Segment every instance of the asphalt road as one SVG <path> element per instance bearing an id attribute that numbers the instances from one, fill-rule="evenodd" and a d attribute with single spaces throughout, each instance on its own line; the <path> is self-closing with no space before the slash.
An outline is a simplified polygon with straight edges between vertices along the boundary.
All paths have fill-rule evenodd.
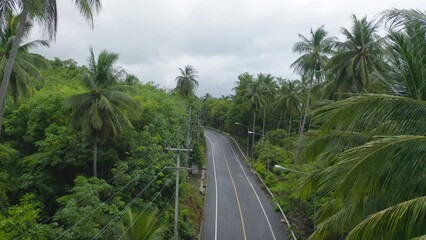
<path id="1" fill-rule="evenodd" d="M 205 129 L 205 133 L 208 156 L 208 169 L 207 173 L 208 179 L 206 204 L 202 235 L 202 240 L 281 240 L 288 239 L 286 231 L 278 213 L 274 211 L 273 205 L 259 185 L 255 177 L 251 172 L 240 151 L 232 139 L 215 131 Z"/>

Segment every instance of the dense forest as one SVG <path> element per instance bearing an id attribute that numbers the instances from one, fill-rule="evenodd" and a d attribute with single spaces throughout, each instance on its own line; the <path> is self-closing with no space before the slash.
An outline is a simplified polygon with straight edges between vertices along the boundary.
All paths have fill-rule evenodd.
<path id="1" fill-rule="evenodd" d="M 117 66 L 118 54 L 103 50 L 98 53 L 92 48 L 88 52 L 87 65 L 79 65 L 73 60 L 47 59 L 30 51 L 36 47 L 48 47 L 50 42 L 42 40 L 28 41 L 34 20 L 46 24 L 53 38 L 57 19 L 54 1 L 27 2 L 13 1 L 1 1 L 0 8 L 1 23 L 0 40 L 0 71 L 4 76 L 0 90 L 7 89 L 1 97 L 0 176 L 0 239 L 170 239 L 173 235 L 175 180 L 176 155 L 181 154 L 184 166 L 196 165 L 202 167 L 205 161 L 204 143 L 197 120 L 199 105 L 194 94 L 198 82 L 195 70 L 190 65 L 176 73 L 177 87 L 173 90 L 164 90 L 152 83 L 142 84 L 136 77 Z M 202 212 L 203 197 L 198 193 L 199 179 L 182 171 L 179 216 L 179 234 L 182 239 L 196 239 Z M 93 12 L 100 7 L 100 1 L 76 1 L 76 5 L 90 21 Z M 191 154 L 182 154 L 167 150 L 167 147 L 187 147 L 193 150 Z M 21 6 L 24 11 L 19 15 L 14 14 Z"/>
<path id="2" fill-rule="evenodd" d="M 255 169 L 261 175 L 288 215 L 294 231 L 302 239 L 424 239 L 426 235 L 426 151 L 424 141 L 424 127 L 426 84 L 426 12 L 414 10 L 387 10 L 375 21 L 352 16 L 352 26 L 341 28 L 342 40 L 329 35 L 324 27 L 312 29 L 308 35 L 299 34 L 300 40 L 294 44 L 293 51 L 301 55 L 290 65 L 300 76 L 299 80 L 276 77 L 266 73 L 253 74 L 245 73 L 238 76 L 234 95 L 214 98 L 208 94 L 202 98 L 203 118 L 206 124 L 233 134 L 246 149 Z"/>

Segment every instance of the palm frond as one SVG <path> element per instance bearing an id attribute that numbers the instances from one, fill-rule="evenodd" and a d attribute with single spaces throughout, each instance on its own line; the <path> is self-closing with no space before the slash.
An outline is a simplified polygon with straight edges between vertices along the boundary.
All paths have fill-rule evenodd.
<path id="1" fill-rule="evenodd" d="M 319 109 L 315 113 L 317 122 L 326 122 L 322 128 L 325 129 L 333 129 L 360 132 L 375 131 L 370 134 L 377 134 L 381 135 L 388 134 L 392 135 L 399 134 L 403 135 L 408 134 L 421 134 L 426 133 L 426 128 L 425 121 L 423 117 L 426 112 L 426 102 L 404 97 L 380 94 L 370 94 L 350 98 L 334 103 Z"/>
<path id="2" fill-rule="evenodd" d="M 317 159 L 320 155 L 326 152 L 331 152 L 334 154 L 342 152 L 351 148 L 359 146 L 364 144 L 369 141 L 370 137 L 365 134 L 360 133 L 356 132 L 342 131 L 331 131 L 324 134 L 319 136 L 315 133 L 313 137 L 306 136 L 304 140 L 307 146 L 306 151 L 306 157 L 308 161 L 313 161 Z"/>
<path id="3" fill-rule="evenodd" d="M 73 0 L 74 4 L 77 6 L 80 11 L 81 15 L 90 21 L 92 27 L 94 26 L 93 21 L 94 14 L 100 11 L 102 7 L 101 0 Z"/>
<path id="4" fill-rule="evenodd" d="M 310 239 L 326 239 L 336 235 L 340 236 L 354 227 L 365 219 L 365 217 L 404 201 L 424 195 L 426 191 L 425 181 L 426 177 L 423 173 L 426 171 L 426 136 L 398 136 L 379 138 L 364 145 L 350 149 L 336 155 L 333 165 L 314 172 L 304 181 L 304 194 L 315 191 L 320 194 L 333 195 L 336 202 L 338 211 L 325 211 L 324 215 L 320 217 L 322 221 Z"/>
<path id="5" fill-rule="evenodd" d="M 409 239 L 426 234 L 426 196 L 421 196 L 423 197 L 414 198 L 373 214 L 360 223 L 350 232 L 346 238 L 348 240 L 352 240 L 375 239 L 379 240 L 396 239 Z"/>
<path id="6" fill-rule="evenodd" d="M 394 9 L 390 10 L 384 11 L 381 20 L 391 24 L 391 27 L 398 27 L 403 28 L 407 26 L 409 26 L 413 24 L 419 24 L 423 26 L 424 27 L 426 27 L 426 12 L 418 10 L 411 9 L 409 10 L 403 9 L 401 10 L 397 9 Z"/>

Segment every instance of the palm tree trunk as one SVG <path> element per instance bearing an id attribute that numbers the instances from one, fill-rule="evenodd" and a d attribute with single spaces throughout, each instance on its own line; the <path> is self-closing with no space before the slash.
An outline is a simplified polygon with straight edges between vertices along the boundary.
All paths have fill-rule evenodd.
<path id="1" fill-rule="evenodd" d="M 307 99 L 305 111 L 302 122 L 301 127 L 299 133 L 298 140 L 295 157 L 294 162 L 294 167 L 295 167 L 298 157 L 300 149 L 301 141 L 303 134 L 304 128 L 305 126 L 308 113 L 311 96 L 311 89 L 309 89 L 308 93 L 308 97 Z"/>
<path id="2" fill-rule="evenodd" d="M 308 132 L 309 131 L 313 122 L 314 117 L 313 113 L 310 117 L 308 128 Z"/>
<path id="3" fill-rule="evenodd" d="M 279 121 L 277 127 L 278 130 L 280 127 L 280 126 L 282 119 L 282 115 L 283 115 L 281 111 Z"/>
<path id="4" fill-rule="evenodd" d="M 23 9 L 20 15 L 18 27 L 13 43 L 12 47 L 6 66 L 2 80 L 0 88 L 0 134 L 1 136 L 3 119 L 4 106 L 4 102 L 6 95 L 10 78 L 16 58 L 20 42 L 21 42 L 26 21 L 28 13 L 28 9 L 24 3 L 23 5 Z"/>
<path id="5" fill-rule="evenodd" d="M 254 161 L 254 152 L 255 136 L 255 126 L 256 116 L 256 112 L 254 112 L 253 115 L 254 115 L 253 120 L 253 128 L 252 132 L 253 130 L 252 137 L 252 157 Z"/>
<path id="6" fill-rule="evenodd" d="M 93 173 L 94 177 L 97 177 L 97 155 L 98 151 L 97 140 L 96 133 L 93 138 L 92 146 L 93 148 Z"/>
<path id="7" fill-rule="evenodd" d="M 266 108 L 265 106 L 263 113 L 263 125 L 262 136 L 264 136 L 265 128 L 265 120 L 266 112 Z"/>
<path id="8" fill-rule="evenodd" d="M 290 113 L 289 120 L 289 124 L 288 133 L 288 137 L 290 137 L 291 133 L 292 121 L 292 117 Z"/>

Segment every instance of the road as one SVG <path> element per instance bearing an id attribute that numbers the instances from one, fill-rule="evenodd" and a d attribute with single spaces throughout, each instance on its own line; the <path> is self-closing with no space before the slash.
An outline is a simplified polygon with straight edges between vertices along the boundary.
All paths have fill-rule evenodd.
<path id="1" fill-rule="evenodd" d="M 227 136 L 212 130 L 205 129 L 205 133 L 208 158 L 208 169 L 207 174 L 208 178 L 207 189 L 206 204 L 204 220 L 202 231 L 202 240 L 209 240 L 284 240 L 288 239 L 286 231 L 278 213 L 274 211 L 273 205 L 259 185 L 255 177 L 252 173 L 241 152 L 233 140 Z"/>

